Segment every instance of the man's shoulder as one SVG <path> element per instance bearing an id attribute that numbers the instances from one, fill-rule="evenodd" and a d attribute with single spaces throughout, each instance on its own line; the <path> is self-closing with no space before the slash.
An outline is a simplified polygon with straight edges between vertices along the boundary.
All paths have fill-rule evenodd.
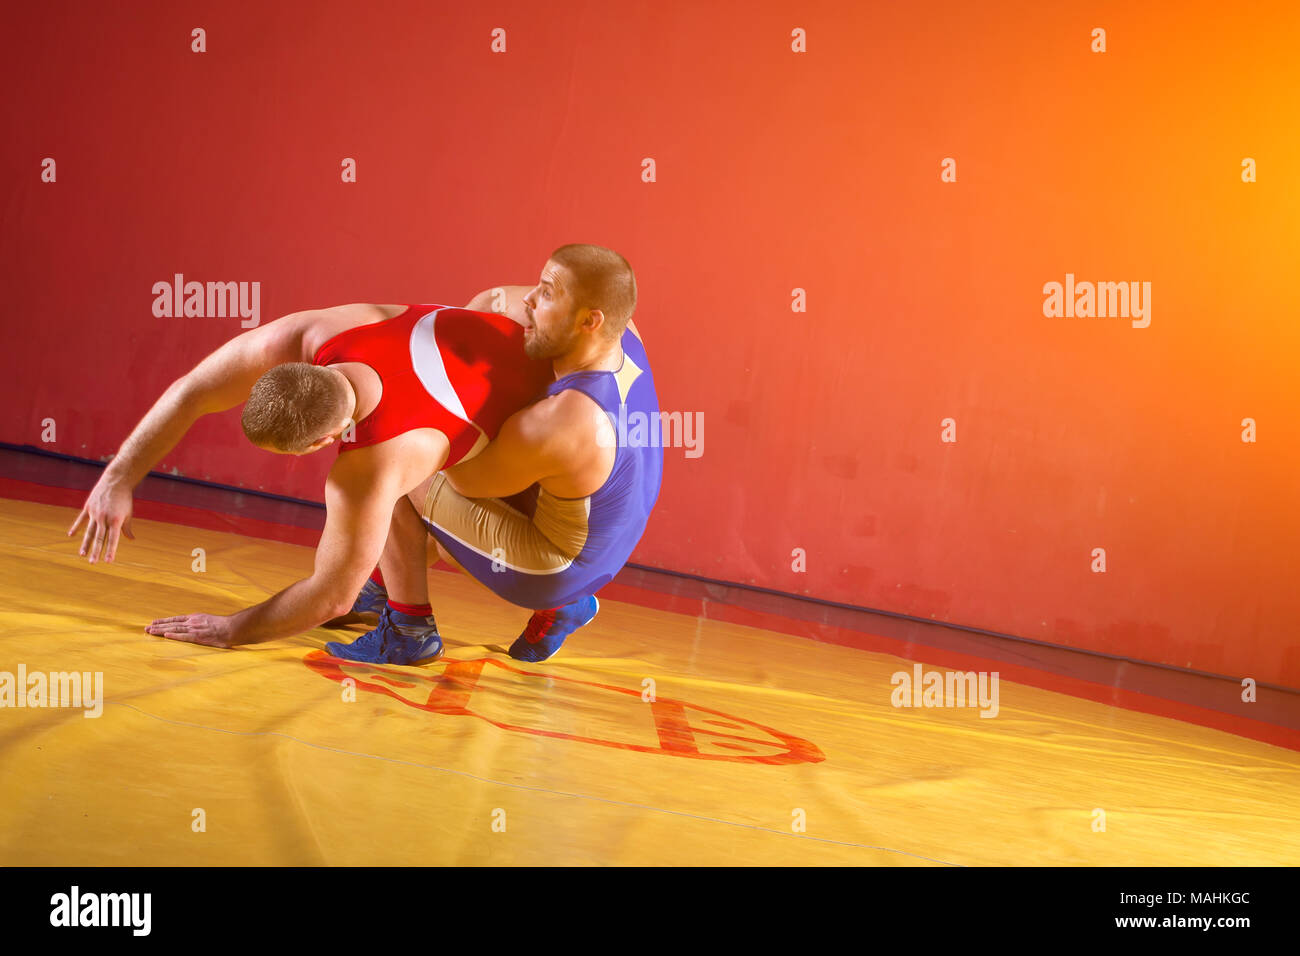
<path id="1" fill-rule="evenodd" d="M 557 435 L 578 437 L 583 436 L 594 436 L 600 424 L 606 417 L 600 406 L 590 397 L 578 389 L 568 388 L 533 403 L 518 413 L 519 423 L 526 436 L 540 441 Z"/>
<path id="2" fill-rule="evenodd" d="M 350 329 L 387 321 L 405 312 L 409 306 L 396 304 L 381 304 L 353 303 L 332 307 L 305 311 L 291 315 L 277 321 L 291 320 L 296 324 L 302 345 L 303 361 L 313 362 L 316 355 L 329 340 Z"/>
<path id="3" fill-rule="evenodd" d="M 575 425 L 582 421 L 593 420 L 593 410 L 600 412 L 600 406 L 593 398 L 579 388 L 564 388 L 536 404 L 546 406 L 546 413 L 558 425 L 565 427 Z"/>

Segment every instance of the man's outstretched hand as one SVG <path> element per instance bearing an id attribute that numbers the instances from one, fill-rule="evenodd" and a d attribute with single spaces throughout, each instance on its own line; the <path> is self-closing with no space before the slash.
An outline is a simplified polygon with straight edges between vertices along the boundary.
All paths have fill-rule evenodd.
<path id="1" fill-rule="evenodd" d="M 194 614 L 157 619 L 145 627 L 146 632 L 155 636 L 213 647 L 230 648 L 244 642 L 237 639 L 231 618 L 206 614 Z"/>
<path id="2" fill-rule="evenodd" d="M 67 534 L 72 537 L 84 520 L 87 524 L 79 552 L 80 556 L 89 556 L 89 563 L 95 563 L 102 551 L 105 562 L 112 562 L 115 558 L 120 534 L 124 534 L 128 539 L 135 540 L 131 528 L 132 506 L 132 491 L 130 487 L 125 487 L 105 472 L 91 491 L 79 515 Z"/>

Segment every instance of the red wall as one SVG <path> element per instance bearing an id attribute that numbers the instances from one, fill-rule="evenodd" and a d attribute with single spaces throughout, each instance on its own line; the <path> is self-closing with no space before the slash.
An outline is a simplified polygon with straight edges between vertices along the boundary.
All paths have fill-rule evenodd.
<path id="1" fill-rule="evenodd" d="M 624 252 L 639 272 L 641 326 L 665 409 L 704 414 L 704 455 L 669 449 L 661 499 L 636 562 L 1150 660 L 1300 686 L 1294 553 L 1300 538 L 1295 223 L 1300 212 L 1295 4 L 1180 4 L 1134 12 L 1127 4 L 634 4 L 239 2 L 45 3 L 5 14 L 3 212 L 5 405 L 0 440 L 40 445 L 41 419 L 56 419 L 58 452 L 106 457 L 167 383 L 240 328 L 236 319 L 155 319 L 151 285 L 172 278 L 262 282 L 262 316 L 352 301 L 463 301 L 484 286 L 533 281 L 549 250 L 566 241 L 597 241 Z M 164 463 L 182 474 L 320 500 L 326 457 L 289 462 L 249 447 L 233 412 L 202 424 Z M 1152 322 L 1043 316 L 1044 282 L 1078 280 L 1152 282 Z M 357 159 L 358 183 L 340 182 L 342 158 Z M 1092 28 L 1107 29 L 1107 53 L 1089 51 Z M 190 52 L 192 28 L 207 30 L 208 53 Z M 1241 182 L 1242 157 L 1257 160 L 1258 183 Z M 790 51 L 792 28 L 806 29 L 808 53 Z M 940 182 L 943 157 L 957 160 L 957 183 Z M 507 53 L 490 52 L 492 28 L 506 29 Z M 57 183 L 40 182 L 43 158 L 57 160 Z M 791 312 L 793 288 L 807 289 L 808 312 Z M 957 443 L 940 442 L 942 419 L 956 419 Z M 656 159 L 657 182 L 641 182 L 642 158 Z M 1093 548 L 1106 548 L 1107 573 L 1091 571 Z M 1258 422 L 1258 442 L 1240 441 L 1246 417 Z M 792 549 L 806 550 L 806 572 L 792 570 Z"/>

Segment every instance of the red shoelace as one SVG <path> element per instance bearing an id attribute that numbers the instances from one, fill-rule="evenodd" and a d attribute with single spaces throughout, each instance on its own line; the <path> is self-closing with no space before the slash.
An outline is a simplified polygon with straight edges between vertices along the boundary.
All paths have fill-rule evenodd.
<path id="1" fill-rule="evenodd" d="M 554 622 L 559 609 L 553 609 L 536 611 L 529 621 L 523 636 L 528 643 L 537 643 L 545 637 L 545 632 Z"/>

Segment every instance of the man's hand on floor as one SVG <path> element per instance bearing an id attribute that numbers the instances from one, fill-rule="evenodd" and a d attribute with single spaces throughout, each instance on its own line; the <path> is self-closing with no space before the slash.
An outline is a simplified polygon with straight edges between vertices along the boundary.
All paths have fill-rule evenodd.
<path id="1" fill-rule="evenodd" d="M 206 614 L 193 614 L 159 619 L 146 626 L 145 631 L 155 636 L 213 647 L 228 648 L 244 642 L 237 640 L 232 618 Z"/>

